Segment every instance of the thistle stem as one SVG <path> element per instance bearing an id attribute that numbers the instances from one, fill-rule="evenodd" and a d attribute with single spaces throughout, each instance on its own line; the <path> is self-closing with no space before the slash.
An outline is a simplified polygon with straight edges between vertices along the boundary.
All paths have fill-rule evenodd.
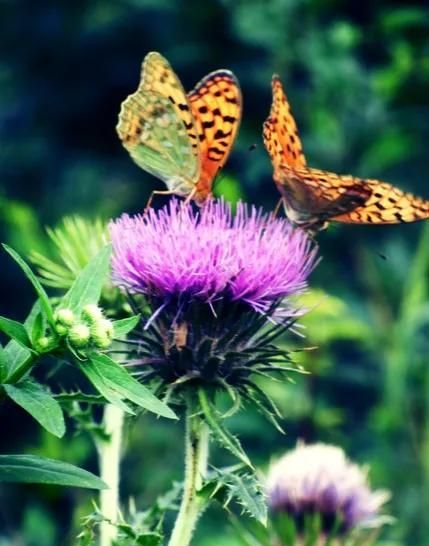
<path id="1" fill-rule="evenodd" d="M 107 484 L 108 488 L 100 491 L 100 511 L 103 516 L 103 520 L 100 525 L 100 546 L 111 546 L 113 540 L 117 539 L 117 529 L 116 525 L 119 509 L 120 460 L 121 458 L 121 449 L 124 415 L 123 410 L 111 404 L 107 404 L 104 411 L 103 423 L 106 434 L 109 436 L 107 440 L 98 440 L 97 445 L 99 457 L 100 477 Z"/>
<path id="2" fill-rule="evenodd" d="M 192 538 L 198 519 L 202 512 L 204 507 L 204 503 L 198 496 L 198 491 L 202 486 L 204 477 L 206 473 L 209 447 L 209 431 L 207 426 L 199 416 L 193 413 L 192 403 L 188 403 L 186 421 L 185 444 L 185 472 L 183 492 L 183 496 L 178 514 L 168 546 L 188 546 Z"/>

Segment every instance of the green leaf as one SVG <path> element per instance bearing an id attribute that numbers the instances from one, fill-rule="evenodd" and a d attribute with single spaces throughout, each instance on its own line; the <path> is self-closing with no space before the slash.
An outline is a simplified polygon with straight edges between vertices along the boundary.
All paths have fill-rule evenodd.
<path id="1" fill-rule="evenodd" d="M 5 350 L 1 344 L 0 345 L 0 385 L 4 381 L 7 375 L 7 355 Z"/>
<path id="2" fill-rule="evenodd" d="M 71 287 L 62 300 L 61 305 L 62 308 L 68 308 L 74 311 L 78 311 L 84 306 L 91 303 L 95 304 L 99 301 L 102 288 L 105 282 L 109 269 L 111 249 L 111 245 L 106 245 L 85 267 L 78 276 Z"/>
<path id="3" fill-rule="evenodd" d="M 13 339 L 17 342 L 22 346 L 26 348 L 31 348 L 31 342 L 27 332 L 23 324 L 8 318 L 0 316 L 0 330 L 8 336 Z"/>
<path id="4" fill-rule="evenodd" d="M 60 438 L 65 434 L 65 424 L 62 410 L 59 404 L 46 389 L 39 384 L 28 380 L 24 380 L 14 385 L 5 384 L 4 388 L 9 397 L 25 410 L 47 430 L 54 435 Z"/>
<path id="5" fill-rule="evenodd" d="M 119 338 L 123 337 L 133 330 L 140 320 L 140 315 L 136 315 L 131 317 L 119 320 L 113 321 L 114 333 L 114 338 Z"/>
<path id="6" fill-rule="evenodd" d="M 93 474 L 68 463 L 60 461 L 32 455 L 0 455 L 0 482 L 40 483 L 79 487 L 95 489 L 103 489 L 107 488 L 106 484 L 99 478 Z"/>
<path id="7" fill-rule="evenodd" d="M 223 447 L 227 449 L 247 466 L 253 469 L 253 466 L 243 449 L 238 439 L 223 427 L 221 423 L 221 417 L 208 398 L 204 390 L 200 389 L 198 394 L 201 409 L 204 415 L 205 419 L 211 430 L 215 438 Z"/>
<path id="8" fill-rule="evenodd" d="M 245 521 L 245 523 L 233 513 L 229 513 L 229 520 L 242 546 L 272 546 L 272 534 L 264 527 L 259 524 L 255 521 Z M 285 541 L 284 544 L 291 545 L 295 544 L 295 542 Z M 284 535 L 280 535 L 283 539 Z"/>
<path id="9" fill-rule="evenodd" d="M 233 500 L 241 506 L 244 513 L 246 513 L 265 527 L 267 526 L 268 517 L 266 501 L 262 486 L 255 473 L 242 472 L 242 464 L 222 469 L 213 469 L 212 476 L 204 485 L 201 491 L 204 496 L 217 499 L 225 507 Z"/>
<path id="10" fill-rule="evenodd" d="M 96 366 L 89 360 L 79 361 L 76 363 L 80 369 L 96 389 L 106 400 L 120 408 L 125 412 L 135 416 L 135 412 L 123 401 L 123 396 L 119 395 L 115 387 L 110 384 L 110 382 L 105 379 Z"/>
<path id="11" fill-rule="evenodd" d="M 4 349 L 4 351 L 6 358 L 6 376 L 4 379 L 5 382 L 14 383 L 15 381 L 14 376 L 19 374 L 22 367 L 27 368 L 28 363 L 34 358 L 34 354 L 28 349 L 23 347 L 18 343 L 13 340 L 8 343 Z M 24 322 L 24 325 L 27 331 L 31 331 L 36 320 L 40 312 L 40 301 L 38 300 L 33 306 L 27 318 Z"/>
<path id="12" fill-rule="evenodd" d="M 47 319 L 49 324 L 53 327 L 54 325 L 53 310 L 47 294 L 39 281 L 31 269 L 27 264 L 20 256 L 20 255 L 11 248 L 5 244 L 3 244 L 4 249 L 10 254 L 12 258 L 16 261 L 32 284 L 35 290 L 38 295 L 40 302 L 41 308 Z"/>
<path id="13" fill-rule="evenodd" d="M 31 334 L 31 340 L 33 345 L 42 337 L 45 332 L 46 328 L 45 329 L 46 326 L 45 321 L 43 316 L 40 312 L 39 314 L 37 314 L 35 318 L 31 328 L 29 330 Z"/>
<path id="14" fill-rule="evenodd" d="M 175 419 L 177 418 L 175 414 L 166 404 L 161 401 L 146 388 L 129 374 L 125 368 L 117 363 L 105 354 L 97 354 L 95 353 L 90 356 L 90 360 L 79 363 L 79 367 L 98 390 L 104 396 L 110 401 L 117 404 L 118 398 L 123 405 L 122 399 L 128 400 L 141 407 L 164 417 Z"/>
<path id="15" fill-rule="evenodd" d="M 267 507 L 264 494 L 258 479 L 254 474 L 230 473 L 226 478 L 226 485 L 228 489 L 228 495 L 232 498 L 242 507 L 243 511 L 258 521 L 265 526 L 267 525 Z"/>

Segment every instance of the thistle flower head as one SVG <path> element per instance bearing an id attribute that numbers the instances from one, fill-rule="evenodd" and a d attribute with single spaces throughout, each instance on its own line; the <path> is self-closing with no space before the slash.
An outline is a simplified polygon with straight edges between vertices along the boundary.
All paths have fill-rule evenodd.
<path id="1" fill-rule="evenodd" d="M 309 514 L 321 514 L 323 531 L 330 531 L 334 525 L 339 523 L 339 530 L 346 531 L 361 527 L 376 527 L 385 522 L 385 518 L 380 517 L 380 509 L 389 497 L 389 493 L 383 490 L 371 491 L 368 479 L 367 470 L 349 461 L 341 448 L 319 443 L 312 445 L 299 445 L 271 466 L 266 485 L 269 506 L 274 513 L 286 513 L 293 517 L 299 526 Z"/>
<path id="2" fill-rule="evenodd" d="M 266 312 L 280 299 L 300 291 L 305 287 L 307 278 L 314 264 L 315 253 L 310 248 L 310 242 L 303 232 L 295 230 L 285 220 L 272 218 L 258 209 L 240 203 L 234 217 L 229 206 L 223 201 L 211 201 L 196 214 L 191 206 L 184 206 L 173 200 L 169 207 L 157 212 L 151 210 L 145 215 L 132 218 L 126 215 L 110 224 L 110 233 L 114 249 L 113 274 L 116 283 L 164 303 L 179 299 L 183 302 L 195 300 L 209 304 L 220 302 L 233 303 L 240 302 L 259 312 Z"/>
<path id="3" fill-rule="evenodd" d="M 224 380 L 231 384 L 248 375 L 251 366 L 265 364 L 267 350 L 277 357 L 280 351 L 273 349 L 271 337 L 265 331 L 266 339 L 263 343 L 258 337 L 268 318 L 278 335 L 297 313 L 290 304 L 289 297 L 302 291 L 316 260 L 316 251 L 303 231 L 294 230 L 285 219 L 276 219 L 256 208 L 239 203 L 235 216 L 225 201 L 210 201 L 196 212 L 191 205 L 172 200 L 169 205 L 159 211 L 149 210 L 146 214 L 133 217 L 125 215 L 109 224 L 113 249 L 113 279 L 116 284 L 126 288 L 129 293 L 143 295 L 150 308 L 150 318 L 145 327 L 139 349 L 140 362 L 148 364 L 146 372 L 150 369 L 171 383 L 185 376 L 200 379 L 206 382 Z"/>

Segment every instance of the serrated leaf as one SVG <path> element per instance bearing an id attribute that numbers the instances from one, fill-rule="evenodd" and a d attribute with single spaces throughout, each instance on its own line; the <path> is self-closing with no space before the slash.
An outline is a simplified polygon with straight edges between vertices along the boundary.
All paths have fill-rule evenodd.
<path id="1" fill-rule="evenodd" d="M 200 389 L 198 394 L 200 406 L 206 421 L 212 432 L 215 438 L 223 447 L 227 449 L 247 466 L 253 469 L 253 466 L 243 449 L 239 440 L 223 427 L 221 423 L 221 418 L 219 414 L 208 399 L 204 390 Z"/>
<path id="2" fill-rule="evenodd" d="M 25 274 L 32 284 L 39 298 L 41 309 L 45 316 L 49 324 L 53 327 L 54 325 L 53 310 L 47 294 L 39 281 L 27 263 L 23 260 L 19 254 L 7 245 L 3 244 L 4 248 L 17 263 L 21 268 Z"/>
<path id="3" fill-rule="evenodd" d="M 264 495 L 259 482 L 255 475 L 238 473 L 232 473 L 226 477 L 226 485 L 229 491 L 229 495 L 240 505 L 245 512 L 265 526 L 267 525 L 267 507 Z"/>
<path id="4" fill-rule="evenodd" d="M 88 361 L 80 363 L 80 368 L 100 391 L 105 396 L 100 387 L 121 400 L 126 399 L 141 407 L 166 418 L 177 419 L 175 413 L 144 386 L 131 376 L 127 370 L 108 356 L 104 354 L 99 354 L 93 353 Z M 98 383 L 98 387 L 94 384 L 94 379 Z"/>
<path id="5" fill-rule="evenodd" d="M 5 383 L 4 388 L 9 397 L 17 404 L 24 409 L 47 430 L 54 435 L 60 438 L 65 434 L 65 425 L 63 413 L 60 405 L 46 389 L 36 382 L 25 380 L 13 385 Z"/>
<path id="6" fill-rule="evenodd" d="M 140 319 L 140 315 L 136 315 L 131 317 L 114 321 L 113 320 L 114 336 L 116 338 L 122 338 L 135 328 L 135 326 L 139 323 Z"/>
<path id="7" fill-rule="evenodd" d="M 267 523 L 267 507 L 262 487 L 257 477 L 254 473 L 244 472 L 242 464 L 222 469 L 214 469 L 212 473 L 212 478 L 207 481 L 202 489 L 204 495 L 210 494 L 210 498 L 216 498 L 225 507 L 233 500 L 241 506 L 244 512 L 266 527 Z"/>
<path id="8" fill-rule="evenodd" d="M 95 489 L 104 489 L 108 487 L 102 480 L 93 474 L 68 463 L 60 461 L 32 455 L 0 455 L 0 482 L 40 483 L 79 487 Z"/>
<path id="9" fill-rule="evenodd" d="M 23 324 L 11 319 L 4 317 L 0 316 L 0 330 L 12 339 L 13 339 L 22 346 L 26 348 L 31 348 L 31 342 L 27 332 Z"/>
<path id="10" fill-rule="evenodd" d="M 84 268 L 80 273 L 69 290 L 61 301 L 61 307 L 70 309 L 76 312 L 84 306 L 88 304 L 97 304 L 100 298 L 101 291 L 106 279 L 109 269 L 111 249 L 111 245 L 106 245 Z"/>

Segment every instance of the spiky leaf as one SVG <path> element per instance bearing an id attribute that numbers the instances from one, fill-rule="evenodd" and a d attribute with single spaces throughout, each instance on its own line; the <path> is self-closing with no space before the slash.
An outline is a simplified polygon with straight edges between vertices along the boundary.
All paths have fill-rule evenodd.
<path id="1" fill-rule="evenodd" d="M 253 466 L 243 449 L 239 440 L 230 433 L 222 424 L 220 415 L 212 403 L 203 389 L 200 389 L 198 394 L 200 406 L 205 419 L 213 434 L 218 443 L 230 451 L 230 452 L 247 466 L 253 469 Z"/>

